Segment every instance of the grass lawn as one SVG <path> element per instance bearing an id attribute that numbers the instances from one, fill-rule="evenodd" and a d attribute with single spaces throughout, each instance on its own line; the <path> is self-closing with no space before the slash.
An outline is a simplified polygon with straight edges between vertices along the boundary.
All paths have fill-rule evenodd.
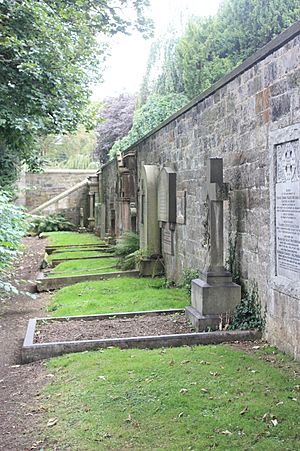
<path id="1" fill-rule="evenodd" d="M 101 240 L 93 234 L 89 233 L 67 232 L 48 232 L 43 234 L 43 236 L 48 238 L 49 245 L 54 246 L 74 245 L 95 244 L 104 244 L 103 240 Z"/>
<path id="2" fill-rule="evenodd" d="M 49 277 L 63 277 L 84 274 L 105 273 L 118 271 L 116 266 L 118 259 L 116 258 L 104 258 L 97 260 L 72 260 L 58 264 L 57 266 L 50 271 Z"/>
<path id="3" fill-rule="evenodd" d="M 41 402 L 47 413 L 43 415 L 42 435 L 50 449 L 99 450 L 204 450 L 215 449 L 235 451 L 245 450 L 294 451 L 299 448 L 300 431 L 299 420 L 299 365 L 270 347 L 248 353 L 223 345 L 151 350 L 127 350 L 111 349 L 71 355 L 53 359 L 47 365 L 52 380 L 43 392 Z M 58 422 L 51 428 L 45 426 L 50 418 Z"/>
<path id="4" fill-rule="evenodd" d="M 54 312 L 54 316 L 65 316 L 123 312 L 167 309 L 178 308 L 185 308 L 189 303 L 189 297 L 184 289 L 162 287 L 164 279 L 154 278 L 156 279 L 144 278 L 137 279 L 124 277 L 101 281 L 85 282 L 66 287 L 53 294 L 48 309 Z"/>
<path id="5" fill-rule="evenodd" d="M 85 258 L 90 257 L 105 256 L 110 255 L 106 252 L 103 252 L 91 250 L 84 250 L 82 251 L 75 251 L 69 252 L 71 251 L 59 252 L 55 252 L 49 255 L 48 257 L 48 261 L 64 259 Z"/>

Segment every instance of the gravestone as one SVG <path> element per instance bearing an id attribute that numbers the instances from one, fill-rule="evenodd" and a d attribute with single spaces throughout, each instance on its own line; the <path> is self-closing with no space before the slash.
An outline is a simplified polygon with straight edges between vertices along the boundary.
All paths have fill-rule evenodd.
<path id="1" fill-rule="evenodd" d="M 158 220 L 162 222 L 172 223 L 176 223 L 176 172 L 172 169 L 168 167 L 163 167 L 160 172 L 158 182 Z"/>
<path id="2" fill-rule="evenodd" d="M 141 170 L 140 187 L 139 204 L 140 226 L 140 248 L 146 250 L 149 255 L 155 255 L 160 253 L 159 227 L 157 211 L 157 193 L 159 169 L 156 165 L 143 165 Z"/>
<path id="3" fill-rule="evenodd" d="M 186 314 L 192 322 L 196 330 L 204 330 L 209 324 L 211 320 L 215 325 L 219 315 L 232 312 L 241 299 L 241 287 L 232 282 L 232 278 L 231 273 L 226 270 L 224 266 L 224 247 L 223 224 L 223 201 L 227 199 L 228 193 L 228 188 L 227 184 L 223 183 L 223 160 L 220 158 L 212 158 L 208 161 L 207 176 L 207 191 L 206 189 L 209 213 L 208 217 L 209 237 L 209 242 L 207 260 L 207 264 L 201 273 L 199 279 L 192 280 L 192 307 L 186 308 Z"/>
<path id="4" fill-rule="evenodd" d="M 176 173 L 171 167 L 165 167 L 161 169 L 158 180 L 158 220 L 160 224 L 161 232 L 161 248 L 163 255 L 174 255 L 174 232 L 176 220 Z"/>

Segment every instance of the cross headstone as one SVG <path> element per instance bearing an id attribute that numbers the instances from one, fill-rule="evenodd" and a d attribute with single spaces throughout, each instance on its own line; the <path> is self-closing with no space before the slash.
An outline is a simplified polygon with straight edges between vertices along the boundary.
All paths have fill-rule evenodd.
<path id="1" fill-rule="evenodd" d="M 208 248 L 207 263 L 201 273 L 199 279 L 192 280 L 192 306 L 186 309 L 186 314 L 192 322 L 197 331 L 202 330 L 209 326 L 215 326 L 218 324 L 220 315 L 232 312 L 241 299 L 241 287 L 232 282 L 232 277 L 230 272 L 225 269 L 224 264 L 224 243 L 223 220 L 223 203 L 228 197 L 228 185 L 223 182 L 223 160 L 220 158 L 212 158 L 208 161 L 207 170 L 207 180 L 206 193 L 209 213 L 208 218 L 209 245 Z"/>
<path id="2" fill-rule="evenodd" d="M 209 213 L 208 224 L 209 230 L 210 242 L 206 272 L 224 272 L 224 247 L 223 224 L 223 202 L 228 199 L 228 184 L 223 182 L 223 160 L 220 158 L 212 158 L 208 161 L 207 176 L 207 197 Z"/>

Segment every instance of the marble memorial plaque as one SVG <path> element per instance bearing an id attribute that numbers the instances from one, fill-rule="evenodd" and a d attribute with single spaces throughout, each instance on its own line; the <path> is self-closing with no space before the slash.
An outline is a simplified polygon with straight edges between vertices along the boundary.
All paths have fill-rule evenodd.
<path id="1" fill-rule="evenodd" d="M 276 167 L 275 206 L 276 222 L 275 220 L 276 232 L 275 242 L 276 250 L 276 274 L 287 278 L 291 280 L 299 281 L 300 273 L 300 157 L 299 140 L 297 139 L 281 144 L 275 145 Z"/>

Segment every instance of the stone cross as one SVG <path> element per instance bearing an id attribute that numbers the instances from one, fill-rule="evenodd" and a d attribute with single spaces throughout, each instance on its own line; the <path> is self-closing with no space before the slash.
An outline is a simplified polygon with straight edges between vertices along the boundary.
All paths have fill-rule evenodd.
<path id="1" fill-rule="evenodd" d="M 223 224 L 223 201 L 228 199 L 228 184 L 223 182 L 223 158 L 210 158 L 208 162 L 207 185 L 207 192 L 209 215 L 208 222 L 210 241 L 210 246 L 207 267 L 206 265 L 205 272 L 219 273 L 224 271 L 224 247 Z"/>

